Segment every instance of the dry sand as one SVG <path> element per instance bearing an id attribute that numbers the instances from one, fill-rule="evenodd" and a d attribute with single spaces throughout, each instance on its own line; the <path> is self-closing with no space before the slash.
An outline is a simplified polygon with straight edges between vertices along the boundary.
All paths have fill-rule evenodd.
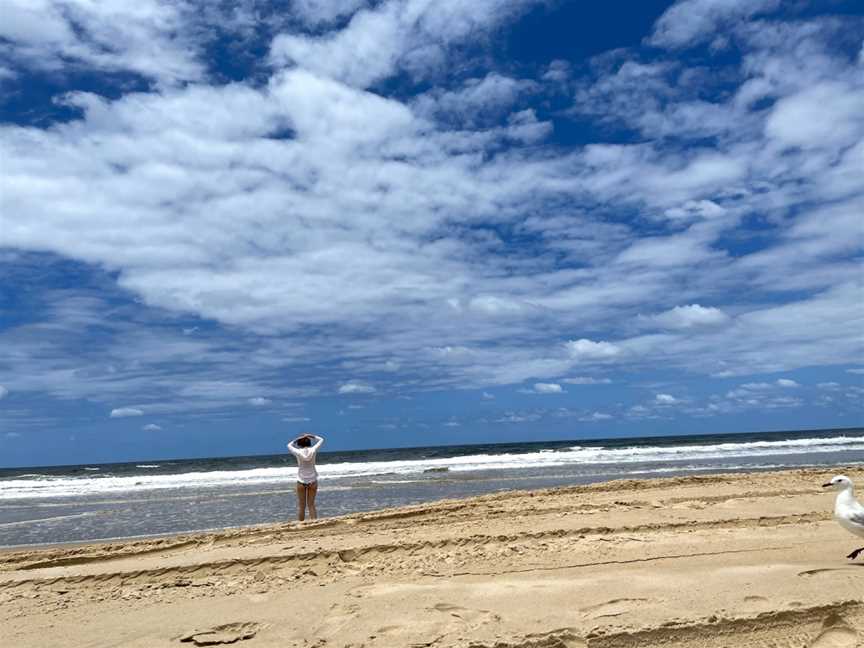
<path id="1" fill-rule="evenodd" d="M 0 553 L 0 644 L 3 648 L 100 646 L 154 648 L 229 644 L 244 647 L 391 647 L 554 648 L 651 646 L 845 648 L 864 645 L 864 559 L 852 564 L 843 556 L 863 543 L 830 520 L 834 496 L 819 486 L 836 471 L 798 470 L 768 473 L 614 482 L 592 486 L 501 494 L 353 515 L 300 526 L 295 523 L 157 539 Z M 864 470 L 845 471 L 864 485 Z"/>

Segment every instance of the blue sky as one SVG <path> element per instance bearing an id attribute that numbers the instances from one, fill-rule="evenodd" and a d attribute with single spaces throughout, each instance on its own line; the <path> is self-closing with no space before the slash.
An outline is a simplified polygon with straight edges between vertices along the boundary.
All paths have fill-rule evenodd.
<path id="1" fill-rule="evenodd" d="M 277 452 L 299 431 L 323 433 L 331 449 L 519 440 L 853 426 L 864 423 L 864 313 L 862 252 L 864 197 L 864 12 L 856 1 L 698 0 L 593 3 L 520 0 L 355 0 L 268 2 L 5 0 L 0 28 L 0 466 Z"/>

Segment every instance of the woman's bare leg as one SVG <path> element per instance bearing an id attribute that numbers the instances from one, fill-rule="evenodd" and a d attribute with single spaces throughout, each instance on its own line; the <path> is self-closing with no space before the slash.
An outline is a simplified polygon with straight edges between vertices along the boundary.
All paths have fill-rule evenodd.
<path id="1" fill-rule="evenodd" d="M 296 485 L 297 498 L 298 502 L 297 515 L 299 521 L 304 521 L 305 517 L 305 511 L 307 503 L 307 489 L 305 485 L 299 482 Z"/>
<path id="2" fill-rule="evenodd" d="M 317 481 L 307 486 L 307 502 L 311 521 L 312 520 L 317 520 L 316 498 L 318 487 Z"/>

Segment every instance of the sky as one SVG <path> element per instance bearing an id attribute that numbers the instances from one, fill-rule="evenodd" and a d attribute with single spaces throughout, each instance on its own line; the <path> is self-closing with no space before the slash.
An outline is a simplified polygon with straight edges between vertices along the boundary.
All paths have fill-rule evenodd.
<path id="1" fill-rule="evenodd" d="M 321 433 L 331 449 L 864 426 L 864 6 L 852 0 L 715 0 L 571 2 L 544 0 L 418 0 L 170 1 L 0 0 L 0 347 L 0 466 L 66 464 L 172 457 L 275 453 L 300 432 Z"/>

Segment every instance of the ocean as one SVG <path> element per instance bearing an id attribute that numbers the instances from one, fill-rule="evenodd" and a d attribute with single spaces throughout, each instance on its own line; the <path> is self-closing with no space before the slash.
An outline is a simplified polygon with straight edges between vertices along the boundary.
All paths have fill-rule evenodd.
<path id="1" fill-rule="evenodd" d="M 628 438 L 409 448 L 319 453 L 320 482 L 318 505 L 319 517 L 516 489 L 529 489 L 589 483 L 626 478 L 643 478 L 727 471 L 748 471 L 810 466 L 829 466 L 864 464 L 864 428 L 838 430 Z M 295 462 L 289 454 L 259 456 L 166 460 L 0 470 L 0 547 L 123 538 L 223 528 L 295 519 Z"/>

